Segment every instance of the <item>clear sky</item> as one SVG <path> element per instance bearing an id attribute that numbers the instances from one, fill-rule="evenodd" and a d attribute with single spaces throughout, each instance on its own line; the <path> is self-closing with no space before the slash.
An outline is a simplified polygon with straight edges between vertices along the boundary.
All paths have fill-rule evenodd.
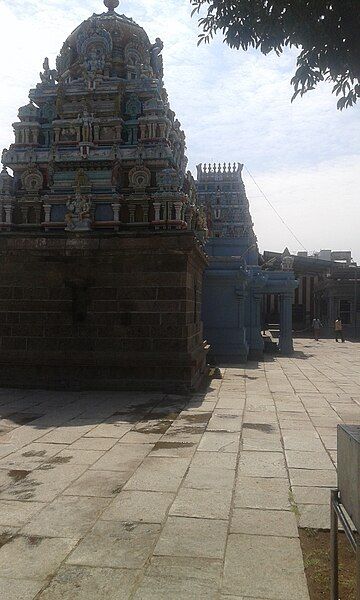
<path id="1" fill-rule="evenodd" d="M 308 251 L 323 249 L 343 250 L 351 249 L 355 258 L 360 262 L 360 206 L 359 189 L 360 167 L 360 106 L 339 113 L 336 108 L 336 99 L 331 93 L 331 85 L 325 84 L 291 104 L 292 90 L 290 80 L 295 68 L 296 52 L 287 51 L 280 59 L 274 55 L 264 56 L 255 51 L 245 52 L 228 49 L 219 38 L 210 45 L 197 47 L 197 17 L 192 18 L 189 0 L 123 0 L 117 10 L 131 17 L 145 28 L 152 40 L 159 36 L 165 43 L 164 51 L 165 81 L 171 103 L 187 135 L 189 165 L 193 171 L 198 162 L 242 162 Z M 64 39 L 79 23 L 93 13 L 105 10 L 101 0 L 0 0 L 1 35 L 0 40 L 0 148 L 7 147 L 13 140 L 11 124 L 17 120 L 18 107 L 27 103 L 28 90 L 38 82 L 44 57 L 48 55 L 52 69 Z M 279 220 L 244 169 L 244 177 L 260 249 L 282 251 L 286 245 L 293 252 L 303 249 Z"/>

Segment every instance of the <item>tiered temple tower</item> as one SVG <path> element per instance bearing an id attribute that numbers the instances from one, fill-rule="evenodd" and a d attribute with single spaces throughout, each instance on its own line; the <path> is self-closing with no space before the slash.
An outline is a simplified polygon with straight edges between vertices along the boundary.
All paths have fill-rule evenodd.
<path id="1" fill-rule="evenodd" d="M 209 239 L 207 245 L 207 250 L 210 255 L 220 256 L 241 255 L 247 264 L 258 264 L 258 249 L 244 184 L 242 178 L 243 165 L 239 163 L 229 164 L 223 164 L 197 165 L 197 185 L 199 201 L 205 207 L 209 232 Z"/>
<path id="2" fill-rule="evenodd" d="M 262 298 L 269 290 L 280 296 L 281 314 L 279 348 L 285 355 L 292 352 L 292 317 L 291 312 L 293 291 L 296 286 L 293 273 L 287 272 L 264 273 L 259 266 L 259 253 L 248 201 L 242 177 L 243 164 L 237 163 L 226 165 L 221 163 L 212 165 L 197 165 L 197 185 L 199 200 L 206 212 L 209 237 L 206 244 L 206 250 L 210 258 L 209 264 L 205 271 L 204 278 L 203 311 L 204 331 L 211 348 L 211 356 L 218 361 L 246 361 L 249 356 L 256 359 L 262 356 L 264 348 L 264 340 L 261 334 L 262 324 Z"/>
<path id="3" fill-rule="evenodd" d="M 66 40 L 56 61 L 57 69 L 51 69 L 46 57 L 40 77 L 41 81 L 29 94 L 30 103 L 19 109 L 19 122 L 14 123 L 15 141 L 9 150 L 4 149 L 2 159 L 4 169 L 1 175 L 0 200 L 3 209 L 0 213 L 0 229 L 8 231 L 40 230 L 45 231 L 56 230 L 77 231 L 92 230 L 147 229 L 150 225 L 159 229 L 194 229 L 198 222 L 196 206 L 189 201 L 189 195 L 184 194 L 184 179 L 187 161 L 184 154 L 185 135 L 169 104 L 163 81 L 162 52 L 163 44 L 159 38 L 152 45 L 145 31 L 132 20 L 114 12 L 119 0 L 104 0 L 109 12 L 93 16 L 79 26 Z M 15 175 L 11 178 L 4 167 L 10 167 Z"/>
<path id="4" fill-rule="evenodd" d="M 206 217 L 197 205 L 193 178 L 186 172 L 185 135 L 170 106 L 163 83 L 162 42 L 158 37 L 152 44 L 145 31 L 131 19 L 115 12 L 119 0 L 105 0 L 107 12 L 95 14 L 80 25 L 65 41 L 53 69 L 45 58 L 39 82 L 29 93 L 30 103 L 19 109 L 19 121 L 14 123 L 15 143 L 2 154 L 3 170 L 0 176 L 0 288 L 1 308 L 0 383 L 98 387 L 134 387 L 191 389 L 200 381 L 206 364 L 200 316 L 202 272 L 206 263 L 202 245 L 206 230 Z"/>

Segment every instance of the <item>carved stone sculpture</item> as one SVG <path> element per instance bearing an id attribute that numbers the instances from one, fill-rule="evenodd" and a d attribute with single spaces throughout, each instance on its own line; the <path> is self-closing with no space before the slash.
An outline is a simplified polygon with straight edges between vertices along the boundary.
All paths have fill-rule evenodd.
<path id="1" fill-rule="evenodd" d="M 21 178 L 23 187 L 27 192 L 37 193 L 43 186 L 43 176 L 40 170 L 35 167 L 30 167 L 24 171 Z"/>
<path id="2" fill-rule="evenodd" d="M 64 42 L 56 62 L 57 70 L 51 69 L 48 57 L 44 60 L 41 81 L 29 94 L 30 102 L 19 109 L 19 122 L 14 124 L 15 142 L 2 156 L 4 164 L 16 174 L 11 181 L 16 215 L 24 201 L 39 205 L 45 193 L 52 200 L 46 201 L 49 223 L 48 232 L 60 231 L 63 227 L 65 212 L 67 231 L 80 227 L 83 232 L 86 211 L 75 208 L 86 204 L 86 195 L 92 192 L 91 207 L 92 229 L 103 229 L 101 222 L 110 223 L 115 192 L 123 193 L 124 197 L 117 226 L 126 228 L 130 222 L 133 227 L 153 221 L 154 212 L 153 203 L 161 203 L 159 231 L 172 228 L 185 225 L 185 212 L 188 216 L 187 226 L 193 230 L 198 206 L 194 186 L 184 186 L 186 168 L 185 149 L 185 136 L 170 106 L 169 99 L 162 80 L 162 52 L 164 45 L 159 37 L 152 44 L 146 32 L 129 17 L 115 12 L 119 0 L 105 0 L 107 11 L 92 15 L 77 27 Z M 40 226 L 40 220 L 31 219 L 27 225 Z M 191 211 L 184 210 L 188 203 L 191 207 Z M 69 192 L 78 195 L 69 199 Z"/>
<path id="3" fill-rule="evenodd" d="M 89 186 L 89 179 L 84 169 L 78 169 L 78 170 L 75 177 L 75 186 L 78 191 L 81 187 L 85 187 Z"/>
<path id="4" fill-rule="evenodd" d="M 91 199 L 87 196 L 83 196 L 78 190 L 75 194 L 74 198 L 69 197 L 67 204 L 66 203 L 67 211 L 65 217 L 66 225 L 67 223 L 66 231 L 76 232 L 87 231 L 91 230 L 91 218 L 90 214 L 91 206 Z"/>
<path id="5" fill-rule="evenodd" d="M 155 42 L 151 48 L 151 64 L 155 77 L 162 79 L 163 77 L 163 60 L 161 54 L 164 47 L 164 44 L 160 38 L 156 38 Z"/>
<path id="6" fill-rule="evenodd" d="M 149 169 L 143 166 L 138 167 L 134 167 L 129 173 L 129 185 L 136 190 L 143 190 L 149 187 L 151 179 L 151 173 Z"/>
<path id="7" fill-rule="evenodd" d="M 40 78 L 42 83 L 45 84 L 55 85 L 55 84 L 58 80 L 58 75 L 57 70 L 53 69 L 50 69 L 49 63 L 49 59 L 46 57 L 44 60 L 43 67 L 44 71 L 40 74 Z"/>
<path id="8" fill-rule="evenodd" d="M 80 120 L 82 124 L 82 141 L 86 143 L 88 142 L 92 142 L 93 137 L 92 134 L 92 129 L 93 117 L 88 113 L 87 109 L 84 109 L 82 117 L 79 116 Z"/>

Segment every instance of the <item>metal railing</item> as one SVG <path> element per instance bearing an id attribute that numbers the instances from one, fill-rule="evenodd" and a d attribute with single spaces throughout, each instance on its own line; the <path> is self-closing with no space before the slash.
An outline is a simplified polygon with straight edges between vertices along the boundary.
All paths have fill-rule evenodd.
<path id="1" fill-rule="evenodd" d="M 331 514 L 330 547 L 331 592 L 330 600 L 339 600 L 339 577 L 338 542 L 338 530 L 339 520 L 344 529 L 345 535 L 356 555 L 356 575 L 357 581 L 356 596 L 356 600 L 360 600 L 360 543 L 358 534 L 354 535 L 352 528 L 345 514 L 338 489 L 332 489 L 331 494 L 330 508 Z"/>

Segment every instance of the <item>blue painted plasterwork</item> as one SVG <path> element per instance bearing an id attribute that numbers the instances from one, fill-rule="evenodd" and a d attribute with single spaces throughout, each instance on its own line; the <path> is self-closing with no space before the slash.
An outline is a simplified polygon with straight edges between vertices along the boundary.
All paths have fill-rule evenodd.
<path id="1" fill-rule="evenodd" d="M 286 355 L 292 352 L 292 304 L 293 292 L 297 284 L 293 273 L 288 271 L 263 271 L 258 265 L 259 252 L 250 214 L 249 205 L 241 175 L 242 165 L 232 166 L 198 166 L 197 188 L 200 202 L 206 209 L 209 234 L 206 249 L 209 259 L 209 265 L 204 273 L 203 310 L 204 334 L 211 347 L 210 356 L 219 361 L 244 362 L 249 358 L 260 358 L 264 350 L 264 342 L 261 332 L 261 302 L 263 294 L 274 293 L 281 295 L 281 330 L 279 342 L 279 350 Z"/>

